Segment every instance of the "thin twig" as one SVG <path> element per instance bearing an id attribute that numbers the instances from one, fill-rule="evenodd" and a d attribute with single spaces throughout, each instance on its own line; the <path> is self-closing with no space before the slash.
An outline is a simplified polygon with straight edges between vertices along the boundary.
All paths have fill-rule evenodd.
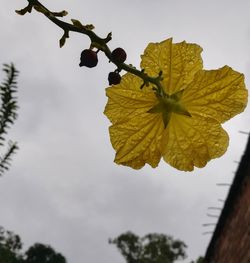
<path id="1" fill-rule="evenodd" d="M 89 28 L 88 25 L 84 26 L 80 22 L 76 20 L 72 20 L 73 24 L 68 23 L 61 20 L 56 17 L 61 17 L 66 15 L 67 13 L 66 11 L 58 12 L 52 12 L 43 5 L 37 0 L 27 0 L 29 4 L 23 9 L 15 12 L 21 15 L 23 15 L 28 12 L 30 13 L 33 7 L 37 11 L 42 13 L 51 21 L 59 27 L 64 31 L 63 37 L 61 38 L 63 46 L 65 39 L 69 37 L 69 32 L 75 32 L 86 35 L 90 38 L 91 42 L 91 47 L 95 47 L 105 53 L 105 54 L 109 61 L 116 65 L 119 70 L 123 70 L 137 76 L 143 80 L 143 83 L 141 87 L 150 83 L 157 88 L 158 93 L 164 91 L 161 84 L 162 76 L 161 72 L 159 72 L 159 75 L 151 77 L 143 70 L 138 70 L 133 66 L 129 64 L 124 63 L 120 63 L 114 60 L 111 55 L 111 51 L 107 44 L 112 38 L 111 33 L 108 34 L 106 38 L 102 38 L 93 32 L 93 27 Z M 77 21 L 79 24 L 74 23 L 73 21 Z"/>

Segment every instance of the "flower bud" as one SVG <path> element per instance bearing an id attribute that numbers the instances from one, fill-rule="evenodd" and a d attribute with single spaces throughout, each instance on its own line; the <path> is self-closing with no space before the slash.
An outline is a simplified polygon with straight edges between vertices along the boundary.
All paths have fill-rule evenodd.
<path id="1" fill-rule="evenodd" d="M 115 84 L 113 85 L 115 85 L 120 83 L 121 81 L 121 77 L 119 73 L 117 72 L 110 72 L 108 76 L 109 85 Z"/>
<path id="2" fill-rule="evenodd" d="M 80 61 L 79 67 L 84 66 L 91 68 L 96 66 L 98 62 L 97 52 L 94 51 L 90 49 L 86 49 L 82 51 Z"/>
<path id="3" fill-rule="evenodd" d="M 127 56 L 126 51 L 125 53 L 124 49 L 120 48 L 117 48 L 113 50 L 111 54 L 112 61 L 113 60 L 115 61 L 113 62 L 122 63 L 126 60 Z"/>

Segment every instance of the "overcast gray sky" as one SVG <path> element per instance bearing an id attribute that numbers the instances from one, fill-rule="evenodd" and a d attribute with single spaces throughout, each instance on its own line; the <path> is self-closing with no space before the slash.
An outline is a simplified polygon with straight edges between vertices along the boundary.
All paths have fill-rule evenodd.
<path id="1" fill-rule="evenodd" d="M 222 158 L 213 160 L 204 169 L 197 169 L 190 173 L 177 171 L 162 161 L 157 169 L 153 169 L 147 166 L 138 171 L 113 164 L 114 152 L 109 140 L 108 128 L 110 124 L 103 112 L 106 103 L 105 90 L 108 72 L 115 68 L 108 62 L 104 55 L 100 54 L 98 67 L 92 69 L 78 68 L 80 52 L 89 46 L 89 39 L 85 36 L 72 33 L 64 48 L 60 49 L 57 43 L 63 32 L 40 14 L 35 12 L 22 17 L 15 14 L 14 10 L 22 8 L 28 3 L 23 0 L 1 0 L 0 17 L 0 63 L 14 62 L 20 71 L 19 84 L 19 118 L 9 135 L 10 139 L 19 141 L 20 150 L 14 158 L 11 170 L 0 179 L 0 225 L 20 235 L 26 247 L 38 241 L 49 244 L 63 254 L 72 263 L 125 262 L 114 246 L 108 245 L 108 238 L 117 236 L 125 231 L 130 230 L 140 235 L 155 232 L 169 234 L 186 242 L 189 258 L 183 262 L 189 262 L 204 253 L 212 235 L 201 235 L 207 231 L 213 231 L 213 226 L 204 228 L 201 224 L 217 222 L 206 216 L 208 206 L 222 206 L 218 199 L 225 199 L 228 187 L 216 186 L 217 183 L 230 183 L 237 168 L 235 161 L 240 159 L 246 144 L 247 136 L 240 134 L 239 130 L 250 131 L 249 107 L 241 114 L 223 125 L 230 135 L 230 145 L 226 153 Z M 194 42 L 202 46 L 204 50 L 202 54 L 205 69 L 214 69 L 227 65 L 245 74 L 246 83 L 249 87 L 250 73 L 250 4 L 249 0 L 230 1 L 176 0 L 172 1 L 162 0 L 149 1 L 135 0 L 124 1 L 114 0 L 70 0 L 43 0 L 46 6 L 55 11 L 66 9 L 69 13 L 65 20 L 78 19 L 85 23 L 93 23 L 97 34 L 104 37 L 112 30 L 114 39 L 109 43 L 111 49 L 121 46 L 127 51 L 128 57 L 127 61 L 138 67 L 140 62 L 140 55 L 149 42 L 159 42 L 170 37 L 174 37 L 174 42 L 184 41 Z M 5 77 L 1 71 L 0 78 Z"/>

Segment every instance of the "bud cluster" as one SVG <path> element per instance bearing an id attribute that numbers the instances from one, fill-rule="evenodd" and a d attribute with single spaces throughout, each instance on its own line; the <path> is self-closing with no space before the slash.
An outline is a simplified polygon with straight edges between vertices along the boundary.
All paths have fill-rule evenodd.
<path id="1" fill-rule="evenodd" d="M 83 66 L 91 68 L 96 66 L 98 63 L 98 56 L 97 54 L 99 50 L 95 51 L 92 49 L 84 49 L 81 53 L 79 66 L 81 67 Z M 111 61 L 118 66 L 120 65 L 118 64 L 124 63 L 127 57 L 127 55 L 123 48 L 119 48 L 121 47 L 114 49 L 111 54 Z M 121 77 L 119 73 L 120 71 L 121 70 L 117 69 L 113 72 L 110 72 L 108 76 L 109 85 L 116 85 L 120 83 L 121 81 Z"/>

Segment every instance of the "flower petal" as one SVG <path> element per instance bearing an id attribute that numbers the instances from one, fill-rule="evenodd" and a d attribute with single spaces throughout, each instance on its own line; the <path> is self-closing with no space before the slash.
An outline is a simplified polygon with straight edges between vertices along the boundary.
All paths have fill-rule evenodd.
<path id="1" fill-rule="evenodd" d="M 209 160 L 219 157 L 224 154 L 228 146 L 229 139 L 226 132 L 216 120 L 195 115 L 191 117 L 186 117 L 181 115 L 173 114 L 167 128 L 164 132 L 163 142 L 164 146 L 163 151 L 163 159 L 172 166 L 180 170 L 187 171 L 192 171 L 195 166 L 200 168 L 205 166 Z"/>
<path id="2" fill-rule="evenodd" d="M 143 81 L 139 78 L 129 73 L 123 76 L 120 84 L 110 87 L 106 89 L 106 95 L 109 97 L 108 102 L 105 108 L 104 114 L 108 117 L 113 124 L 123 122 L 135 117 L 139 114 L 147 112 L 150 109 L 157 103 L 157 99 L 152 89 L 148 89 L 147 87 L 140 89 L 141 84 L 142 85 Z"/>
<path id="3" fill-rule="evenodd" d="M 141 67 L 149 76 L 154 77 L 158 76 L 160 71 L 164 72 L 163 73 L 163 79 L 162 83 L 167 94 L 170 95 L 185 88 L 193 79 L 196 72 L 202 69 L 202 60 L 200 55 L 202 48 L 196 44 L 191 44 L 184 42 L 172 44 L 172 39 L 168 39 L 159 43 L 150 43 L 145 50 L 143 55 L 140 57 L 142 58 Z"/>
<path id="4" fill-rule="evenodd" d="M 113 125 L 109 128 L 112 146 L 113 146 L 117 153 L 116 152 L 115 163 L 129 166 L 135 169 L 139 169 L 147 163 L 153 167 L 157 166 L 161 158 L 161 141 L 164 128 L 162 119 L 161 114 L 157 114 L 143 113 L 132 118 L 125 122 Z"/>
<path id="5" fill-rule="evenodd" d="M 244 83 L 244 75 L 237 72 L 233 70 L 228 66 L 224 66 L 223 68 L 216 70 L 209 70 L 211 71 L 204 70 L 200 71 L 196 74 L 194 79 L 192 83 L 185 89 L 181 101 L 182 105 L 187 108 L 190 113 L 195 113 L 200 115 L 209 117 L 214 118 L 221 123 L 226 121 L 234 116 L 239 113 L 243 111 L 246 106 L 247 102 L 248 93 Z"/>

